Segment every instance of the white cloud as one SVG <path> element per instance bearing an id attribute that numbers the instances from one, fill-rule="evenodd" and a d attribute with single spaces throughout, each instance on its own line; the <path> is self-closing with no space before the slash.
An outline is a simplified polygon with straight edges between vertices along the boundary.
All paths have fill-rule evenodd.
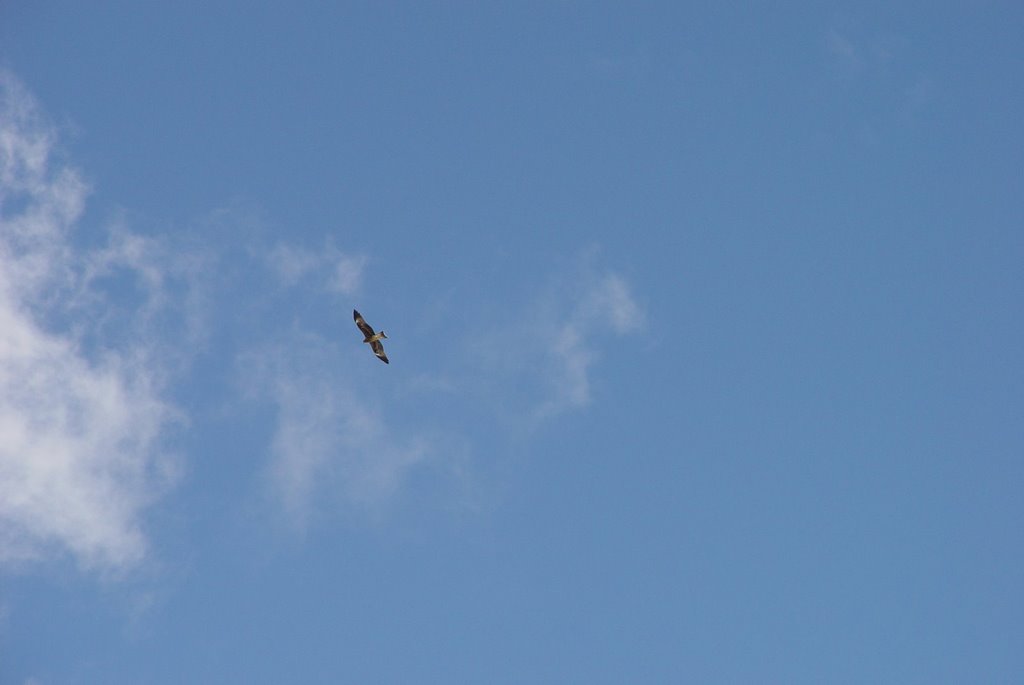
<path id="1" fill-rule="evenodd" d="M 356 293 L 359 289 L 366 260 L 365 256 L 354 256 L 346 254 L 329 244 L 319 252 L 279 242 L 270 252 L 267 258 L 268 263 L 284 286 L 293 287 L 305 278 L 316 278 L 320 286 L 329 291 L 349 295 Z"/>
<path id="2" fill-rule="evenodd" d="M 354 294 L 360 287 L 363 269 L 366 261 L 364 257 L 352 257 L 341 254 L 333 258 L 333 272 L 328 284 L 329 289 L 348 295 Z"/>
<path id="3" fill-rule="evenodd" d="M 148 549 L 141 519 L 145 510 L 173 480 L 173 462 L 159 452 L 160 433 L 177 414 L 160 398 L 159 377 L 144 339 L 135 335 L 108 346 L 96 337 L 95 311 L 117 307 L 91 286 L 101 265 L 118 262 L 147 282 L 160 279 L 135 252 L 142 244 L 125 237 L 98 252 L 75 251 L 69 241 L 84 208 L 88 189 L 74 169 L 55 161 L 55 135 L 39 114 L 32 99 L 9 73 L 0 74 L 0 388 L 0 565 L 10 566 L 69 553 L 85 568 L 103 571 L 123 571 L 143 561 Z M 159 292 L 159 281 L 145 285 L 148 292 Z"/>
<path id="4" fill-rule="evenodd" d="M 33 558 L 55 543 L 71 551 L 85 567 L 126 567 L 141 561 L 146 547 L 139 520 L 140 512 L 153 499 L 170 471 L 154 452 L 158 432 L 173 413 L 158 398 L 145 368 L 145 359 L 113 354 L 96 364 L 79 356 L 72 341 L 42 332 L 27 316 L 17 314 L 8 300 L 0 304 L 0 383 L 4 388 L 0 409 L 0 562 Z"/>
<path id="5" fill-rule="evenodd" d="M 560 321 L 549 321 L 549 325 L 538 330 L 554 330 L 554 335 L 548 340 L 542 334 L 538 342 L 545 350 L 547 378 L 547 395 L 537 408 L 536 415 L 542 419 L 567 409 L 582 407 L 590 402 L 591 394 L 590 369 L 598 358 L 595 339 L 606 330 L 622 335 L 641 325 L 643 318 L 640 309 L 633 299 L 627 284 L 618 274 L 607 273 L 600 276 L 585 274 L 573 300 L 563 303 L 554 310 L 568 309 L 567 315 Z"/>
<path id="6" fill-rule="evenodd" d="M 271 250 L 268 256 L 268 263 L 281 281 L 286 286 L 293 286 L 309 273 L 319 267 L 321 260 L 321 255 L 312 251 L 280 243 Z"/>
<path id="7" fill-rule="evenodd" d="M 517 321 L 482 335 L 470 336 L 469 356 L 479 368 L 482 376 L 493 379 L 498 387 L 489 389 L 492 395 L 500 398 L 501 411 L 508 413 L 510 407 L 509 396 L 518 394 L 519 400 L 527 405 L 525 412 L 529 421 L 546 419 L 568 410 L 583 407 L 591 401 L 592 370 L 599 357 L 600 339 L 608 332 L 619 335 L 630 333 L 643 325 L 644 315 L 632 295 L 628 283 L 616 273 L 595 271 L 588 257 L 581 267 L 555 280 L 543 294 L 527 308 Z"/>
<path id="8" fill-rule="evenodd" d="M 0 73 L 0 388 L 0 568 L 70 554 L 83 567 L 103 572 L 130 570 L 148 557 L 145 512 L 175 481 L 176 462 L 161 451 L 162 436 L 181 415 L 161 397 L 173 362 L 187 361 L 208 331 L 201 313 L 207 308 L 232 315 L 219 318 L 224 340 L 252 341 L 238 367 L 249 379 L 248 389 L 274 407 L 266 482 L 293 524 L 300 528 L 325 505 L 373 511 L 390 501 L 415 466 L 447 459 L 443 453 L 465 451 L 462 439 L 432 427 L 428 437 L 390 419 L 387 411 L 408 387 L 387 391 L 369 377 L 377 363 L 360 344 L 344 349 L 300 327 L 311 320 L 295 316 L 292 332 L 267 334 L 266 324 L 273 317 L 275 287 L 315 289 L 348 296 L 359 291 L 367 258 L 337 250 L 329 240 L 319 252 L 283 242 L 260 254 L 258 238 L 181 252 L 163 238 L 139 236 L 122 216 L 101 247 L 77 249 L 71 239 L 84 211 L 88 189 L 74 169 L 56 160 L 54 131 L 43 123 L 31 99 L 10 75 Z M 487 385 L 504 412 L 512 395 L 529 422 L 541 420 L 590 403 L 595 369 L 605 336 L 630 334 L 644 319 L 624 277 L 596 269 L 588 258 L 581 267 L 554 281 L 517 321 L 480 336 L 469 336 L 476 380 L 437 378 L 421 372 L 412 383 L 462 394 L 469 382 Z M 260 263 L 277 275 L 277 283 L 255 285 L 240 275 Z M 194 287 L 197 276 L 217 272 L 216 289 Z M 227 341 L 220 353 L 233 359 L 239 351 Z M 225 255 L 241 256 L 229 265 L 219 261 Z M 343 364 L 349 354 L 358 356 L 359 364 Z M 240 296 L 237 287 L 255 288 Z"/>
<path id="9" fill-rule="evenodd" d="M 267 471 L 269 487 L 294 525 L 303 528 L 316 503 L 348 505 L 371 510 L 387 502 L 398 489 L 408 469 L 426 457 L 429 441 L 416 437 L 401 439 L 387 424 L 381 408 L 382 398 L 369 391 L 362 391 L 351 376 L 340 372 L 342 356 L 338 348 L 311 334 L 295 332 L 283 343 L 244 355 L 240 368 L 253 395 L 270 400 L 277 411 L 270 448 L 271 462 Z"/>

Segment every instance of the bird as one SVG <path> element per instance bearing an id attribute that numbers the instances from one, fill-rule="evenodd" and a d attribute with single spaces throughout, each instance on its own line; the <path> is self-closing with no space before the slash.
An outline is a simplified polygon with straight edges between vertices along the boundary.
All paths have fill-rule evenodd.
<path id="1" fill-rule="evenodd" d="M 366 323 L 362 316 L 358 311 L 353 309 L 353 317 L 355 322 L 360 331 L 364 334 L 364 338 L 363 342 L 369 344 L 374 354 L 385 363 L 389 363 L 382 344 L 380 340 L 388 337 L 382 329 L 379 333 L 375 333 L 372 327 Z"/>

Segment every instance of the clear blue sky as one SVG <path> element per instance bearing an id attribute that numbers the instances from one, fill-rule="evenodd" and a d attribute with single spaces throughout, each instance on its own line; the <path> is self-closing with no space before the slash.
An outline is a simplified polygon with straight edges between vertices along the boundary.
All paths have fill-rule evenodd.
<path id="1" fill-rule="evenodd" d="M 752 3 L 381 3 L 85 2 L 15 0 L 0 4 L 0 677 L 2 685 L 229 683 L 1024 683 L 1024 10 L 1018 2 Z M 388 366 L 371 355 L 350 318 L 354 307 L 387 336 Z"/>

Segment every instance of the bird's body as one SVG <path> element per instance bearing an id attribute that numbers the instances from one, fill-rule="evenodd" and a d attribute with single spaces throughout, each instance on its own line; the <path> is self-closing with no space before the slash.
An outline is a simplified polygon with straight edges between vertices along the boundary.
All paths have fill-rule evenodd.
<path id="1" fill-rule="evenodd" d="M 389 363 L 382 344 L 379 340 L 387 338 L 385 331 L 374 332 L 373 328 L 365 322 L 362 316 L 357 310 L 353 310 L 353 317 L 357 326 L 364 336 L 363 342 L 369 344 L 374 354 L 385 363 Z"/>

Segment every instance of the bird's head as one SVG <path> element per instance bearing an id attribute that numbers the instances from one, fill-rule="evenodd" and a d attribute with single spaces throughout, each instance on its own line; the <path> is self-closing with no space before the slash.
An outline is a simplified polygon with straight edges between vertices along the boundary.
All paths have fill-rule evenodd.
<path id="1" fill-rule="evenodd" d="M 380 332 L 380 337 L 384 339 L 386 339 L 388 336 L 386 334 L 382 329 Z"/>

